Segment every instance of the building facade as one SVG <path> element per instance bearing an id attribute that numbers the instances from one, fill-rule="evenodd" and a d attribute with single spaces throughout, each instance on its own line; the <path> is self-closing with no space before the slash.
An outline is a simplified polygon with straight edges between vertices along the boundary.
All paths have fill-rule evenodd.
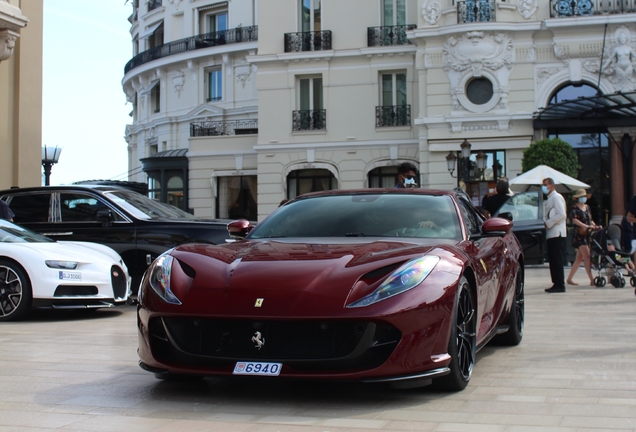
<path id="1" fill-rule="evenodd" d="M 268 0 L 265 8 L 255 0 L 164 0 L 135 5 L 131 18 L 134 56 L 126 69 L 123 87 L 133 106 L 133 124 L 127 127 L 132 180 L 148 181 L 157 197 L 192 210 L 197 216 L 263 218 L 277 207 L 281 201 L 306 192 L 326 189 L 388 187 L 395 185 L 397 165 L 406 160 L 419 166 L 421 187 L 449 189 L 461 186 L 478 205 L 500 176 L 514 177 L 521 173 L 522 152 L 537 138 L 558 136 L 573 145 L 583 166 L 579 179 L 591 185 L 596 199 L 595 218 L 602 223 L 622 215 L 625 199 L 634 192 L 633 117 L 599 108 L 606 104 L 597 96 L 636 91 L 634 43 L 636 0 L 558 0 Z M 592 122 L 570 106 L 555 115 L 544 109 L 581 96 L 591 100 L 596 121 Z"/>
<path id="2" fill-rule="evenodd" d="M 12 186 L 36 186 L 41 184 L 42 97 L 43 1 L 0 0 L 0 155 L 0 189 L 8 188 Z"/>

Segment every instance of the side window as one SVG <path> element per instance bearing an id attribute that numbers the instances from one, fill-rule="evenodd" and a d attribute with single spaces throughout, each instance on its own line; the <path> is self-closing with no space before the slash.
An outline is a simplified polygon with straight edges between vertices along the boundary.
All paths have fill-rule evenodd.
<path id="1" fill-rule="evenodd" d="M 92 222 L 96 221 L 96 214 L 99 209 L 109 208 L 106 204 L 97 198 L 89 195 L 80 194 L 62 193 L 60 196 L 60 206 L 62 222 Z M 111 212 L 114 217 L 116 216 L 116 212 Z"/>
<path id="2" fill-rule="evenodd" d="M 463 217 L 464 223 L 469 234 L 475 235 L 480 234 L 481 220 L 477 215 L 472 209 L 470 205 L 463 200 L 459 199 L 459 206 Z"/>
<path id="3" fill-rule="evenodd" d="M 40 194 L 33 194 L 15 195 L 10 198 L 7 203 L 15 215 L 13 219 L 15 223 L 20 224 L 28 223 L 49 222 L 51 219 L 51 193 L 42 193 Z"/>
<path id="4" fill-rule="evenodd" d="M 513 221 L 522 221 L 539 219 L 539 206 L 540 204 L 539 191 L 532 191 L 530 192 L 518 193 L 507 200 L 499 210 L 497 214 L 509 212 L 513 215 Z"/>

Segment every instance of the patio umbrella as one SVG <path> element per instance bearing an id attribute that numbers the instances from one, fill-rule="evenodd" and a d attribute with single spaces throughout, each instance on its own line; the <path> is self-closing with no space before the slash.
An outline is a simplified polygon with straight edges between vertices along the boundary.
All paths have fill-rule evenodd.
<path id="1" fill-rule="evenodd" d="M 543 180 L 548 177 L 553 179 L 555 184 L 555 189 L 560 193 L 567 193 L 575 191 L 579 189 L 587 189 L 591 186 L 545 165 L 540 165 L 516 177 L 509 180 L 510 190 L 517 192 L 521 192 L 531 190 L 536 190 L 540 189 Z"/>

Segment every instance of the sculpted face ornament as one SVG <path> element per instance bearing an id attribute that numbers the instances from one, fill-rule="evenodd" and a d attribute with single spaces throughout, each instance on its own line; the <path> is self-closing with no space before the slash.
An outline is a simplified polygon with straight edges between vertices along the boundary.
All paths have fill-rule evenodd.
<path id="1" fill-rule="evenodd" d="M 263 347 L 265 343 L 265 339 L 263 338 L 261 333 L 257 331 L 251 340 L 256 344 L 255 347 L 259 350 Z"/>

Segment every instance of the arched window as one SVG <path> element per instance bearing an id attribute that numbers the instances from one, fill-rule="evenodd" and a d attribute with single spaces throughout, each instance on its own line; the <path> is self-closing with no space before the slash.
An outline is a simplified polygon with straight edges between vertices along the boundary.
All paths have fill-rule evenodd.
<path id="1" fill-rule="evenodd" d="M 598 93 L 598 89 L 590 84 L 569 84 L 565 85 L 560 88 L 554 93 L 550 99 L 549 105 L 551 105 L 569 100 L 573 100 L 579 97 L 587 97 L 596 95 Z"/>
<path id="2" fill-rule="evenodd" d="M 334 189 L 336 184 L 335 178 L 331 172 L 325 169 L 304 169 L 290 172 L 287 178 L 287 198 L 292 199 L 301 194 Z"/>

